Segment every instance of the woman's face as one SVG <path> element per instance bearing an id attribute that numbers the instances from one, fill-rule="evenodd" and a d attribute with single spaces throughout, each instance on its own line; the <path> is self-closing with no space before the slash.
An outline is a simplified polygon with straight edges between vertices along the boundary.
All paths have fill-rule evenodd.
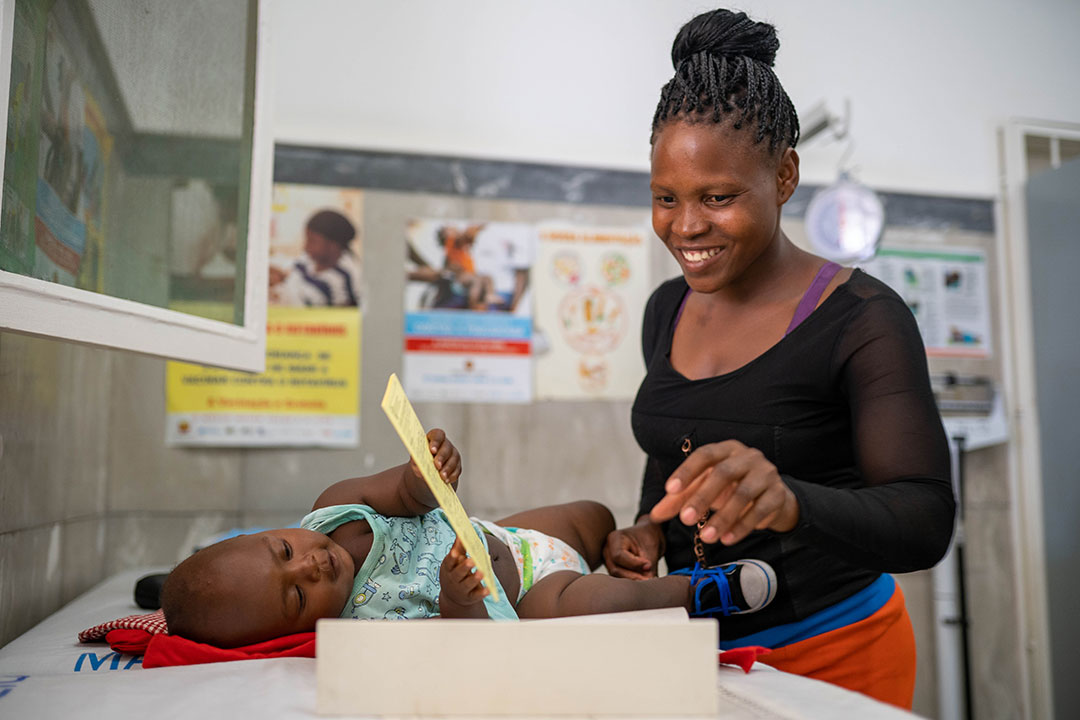
<path id="1" fill-rule="evenodd" d="M 711 293 L 751 277 L 755 262 L 777 246 L 781 206 L 790 197 L 798 181 L 798 159 L 793 150 L 785 149 L 777 159 L 764 144 L 754 144 L 752 129 L 733 130 L 729 125 L 706 122 L 687 123 L 675 120 L 664 126 L 656 135 L 651 156 L 652 221 L 654 229 L 679 264 L 687 282 L 695 292 Z"/>
<path id="2" fill-rule="evenodd" d="M 306 228 L 304 248 L 306 253 L 316 264 L 320 270 L 331 267 L 336 264 L 342 253 L 342 247 L 320 233 Z"/>

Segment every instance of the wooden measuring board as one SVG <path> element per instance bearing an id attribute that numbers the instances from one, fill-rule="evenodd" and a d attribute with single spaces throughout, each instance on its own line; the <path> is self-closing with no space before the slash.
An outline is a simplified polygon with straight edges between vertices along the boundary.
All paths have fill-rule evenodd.
<path id="1" fill-rule="evenodd" d="M 718 628 L 714 620 L 685 620 L 679 622 L 644 620 L 617 622 L 607 619 L 574 618 L 573 622 L 549 621 L 502 622 L 481 620 L 361 621 L 342 619 L 320 620 L 317 627 L 317 712 L 330 715 L 421 716 L 588 716 L 715 717 L 718 711 L 717 668 Z"/>

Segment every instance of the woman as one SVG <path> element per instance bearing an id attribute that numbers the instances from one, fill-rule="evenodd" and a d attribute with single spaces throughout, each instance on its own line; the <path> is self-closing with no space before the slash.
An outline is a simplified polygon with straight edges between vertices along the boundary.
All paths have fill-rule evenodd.
<path id="1" fill-rule="evenodd" d="M 843 269 L 795 247 L 780 229 L 781 208 L 798 186 L 798 121 L 794 108 L 771 68 L 779 44 L 773 26 L 722 9 L 697 16 L 680 30 L 671 52 L 676 74 L 664 88 L 653 120 L 651 166 L 653 227 L 681 267 L 682 275 L 657 288 L 644 312 L 643 343 L 647 372 L 632 409 L 634 436 L 648 455 L 637 524 L 611 534 L 604 551 L 609 572 L 622 577 L 651 578 L 662 555 L 672 571 L 719 565 L 744 556 L 769 562 L 777 573 L 778 591 L 773 603 L 758 612 L 722 618 L 721 646 L 762 645 L 774 649 L 763 661 L 789 671 L 830 681 L 906 708 L 911 706 L 915 672 L 914 639 L 900 589 L 887 573 L 920 570 L 934 565 L 948 548 L 955 510 L 946 440 L 930 388 L 924 350 L 912 313 L 890 288 L 857 270 Z"/>
<path id="2" fill-rule="evenodd" d="M 308 306 L 323 307 L 356 307 L 360 305 L 359 295 L 360 263 L 349 247 L 356 235 L 356 230 L 351 221 L 336 210 L 326 209 L 317 212 L 309 218 L 305 226 L 304 253 L 287 271 L 274 267 L 270 268 L 270 304 L 298 307 Z"/>

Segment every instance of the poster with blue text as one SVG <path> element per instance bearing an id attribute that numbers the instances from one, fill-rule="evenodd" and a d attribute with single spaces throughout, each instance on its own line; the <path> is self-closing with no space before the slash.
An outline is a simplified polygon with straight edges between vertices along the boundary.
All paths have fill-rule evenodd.
<path id="1" fill-rule="evenodd" d="M 532 324 L 530 272 L 536 250 L 536 228 L 523 223 L 419 219 L 410 222 L 406 228 L 404 353 L 403 382 L 410 398 L 419 401 L 526 403 L 532 400 Z"/>

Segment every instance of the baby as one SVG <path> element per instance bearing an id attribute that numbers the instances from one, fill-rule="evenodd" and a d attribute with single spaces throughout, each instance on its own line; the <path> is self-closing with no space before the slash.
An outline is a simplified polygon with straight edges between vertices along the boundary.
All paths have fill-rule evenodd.
<path id="1" fill-rule="evenodd" d="M 638 581 L 589 572 L 601 564 L 605 537 L 616 527 L 610 511 L 599 503 L 584 501 L 525 511 L 496 522 L 472 520 L 490 554 L 494 578 L 486 578 L 467 555 L 413 462 L 371 476 L 340 481 L 323 492 L 299 527 L 230 538 L 200 550 L 179 564 L 168 576 L 161 593 L 162 608 L 171 634 L 222 647 L 238 647 L 315 629 L 317 619 L 342 617 L 406 619 L 439 615 L 448 618 L 541 618 L 682 606 L 693 614 L 730 614 L 756 611 L 771 602 L 776 592 L 775 574 L 765 562 L 746 560 L 699 572 L 692 578 L 678 574 Z M 434 462 L 443 480 L 456 487 L 461 471 L 461 455 L 440 429 L 427 434 Z M 484 581 L 497 585 L 501 599 L 496 602 Z"/>

